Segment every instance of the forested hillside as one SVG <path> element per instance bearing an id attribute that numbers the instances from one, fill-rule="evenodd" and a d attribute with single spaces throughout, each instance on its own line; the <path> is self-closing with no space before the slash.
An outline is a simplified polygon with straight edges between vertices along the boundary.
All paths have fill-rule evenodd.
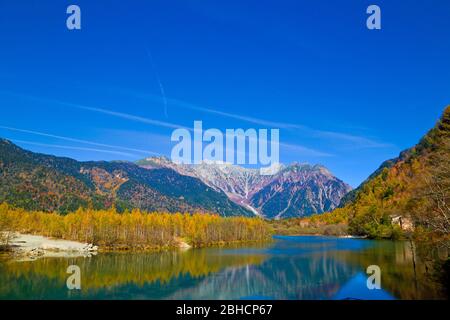
<path id="1" fill-rule="evenodd" d="M 346 197 L 341 208 L 337 209 L 323 217 L 316 217 L 315 220 L 347 220 L 349 225 L 349 232 L 358 235 L 367 235 L 371 237 L 397 237 L 402 230 L 408 229 L 403 225 L 396 223 L 399 219 L 410 222 L 417 232 L 422 231 L 428 237 L 448 237 L 450 232 L 450 105 L 445 110 L 440 120 L 420 141 L 417 145 L 401 153 L 398 158 L 387 161 L 358 188 Z"/>
<path id="2" fill-rule="evenodd" d="M 29 210 L 39 210 L 63 213 L 73 212 L 79 208 L 106 209 L 114 206 L 120 211 L 127 209 L 139 208 L 147 211 L 170 212 L 204 212 L 217 213 L 224 216 L 253 216 L 251 212 L 229 200 L 225 194 L 208 186 L 197 178 L 181 175 L 172 170 L 164 168 L 152 170 L 147 170 L 129 162 L 81 162 L 71 159 L 40 154 L 24 150 L 7 140 L 0 139 L 0 203 L 5 202 L 15 206 Z"/>

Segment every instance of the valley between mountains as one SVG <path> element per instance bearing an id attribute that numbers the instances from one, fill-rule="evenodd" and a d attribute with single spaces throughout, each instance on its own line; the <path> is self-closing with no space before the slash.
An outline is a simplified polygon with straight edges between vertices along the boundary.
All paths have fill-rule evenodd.
<path id="1" fill-rule="evenodd" d="M 344 196 L 351 190 L 350 186 L 334 176 L 324 166 L 295 163 L 281 167 L 276 175 L 260 175 L 259 170 L 222 163 L 204 162 L 198 165 L 178 165 L 163 157 L 147 158 L 136 163 L 124 162 L 81 162 L 71 159 L 34 153 L 23 149 L 3 138 L 0 142 L 0 202 L 6 202 L 14 206 L 30 210 L 66 213 L 74 211 L 81 207 L 97 209 L 106 209 L 114 206 L 120 211 L 136 208 L 154 212 L 193 212 L 216 213 L 222 216 L 259 216 L 270 219 L 302 217 L 329 211 L 337 207 Z"/>
<path id="2" fill-rule="evenodd" d="M 196 165 L 175 164 L 165 157 L 153 157 L 137 162 L 141 167 L 151 170 L 166 168 L 172 169 L 182 175 L 197 178 L 216 191 L 225 193 L 230 200 L 252 212 L 256 215 L 271 219 L 275 219 L 307 216 L 332 210 L 338 206 L 343 196 L 351 190 L 350 186 L 332 175 L 330 171 L 323 166 L 295 163 L 287 166 L 281 165 L 277 173 L 273 175 L 261 175 L 259 169 L 250 169 L 225 163 L 211 162 L 206 162 Z"/>

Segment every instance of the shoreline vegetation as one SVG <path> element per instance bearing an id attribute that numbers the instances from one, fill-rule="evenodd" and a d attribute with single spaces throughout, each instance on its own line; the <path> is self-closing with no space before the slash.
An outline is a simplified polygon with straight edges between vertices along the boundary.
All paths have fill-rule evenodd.
<path id="1" fill-rule="evenodd" d="M 334 214 L 327 213 L 301 218 L 295 218 L 271 221 L 270 223 L 274 233 L 281 235 L 313 235 L 334 236 L 338 237 L 359 236 L 362 235 L 355 235 L 350 232 L 348 226 L 348 218 L 344 215 L 336 214 L 334 211 Z"/>
<path id="2" fill-rule="evenodd" d="M 260 218 L 236 217 L 222 217 L 210 214 L 168 213 L 149 213 L 136 209 L 119 214 L 114 208 L 103 210 L 80 209 L 66 215 L 36 211 L 27 211 L 23 209 L 15 208 L 3 202 L 0 206 L 0 225 L 1 237 L 0 242 L 4 248 L 9 248 L 15 233 L 44 236 L 48 238 L 68 240 L 98 246 L 98 251 L 156 251 L 180 248 L 181 249 L 196 248 L 237 243 L 270 241 L 272 234 L 269 225 Z"/>

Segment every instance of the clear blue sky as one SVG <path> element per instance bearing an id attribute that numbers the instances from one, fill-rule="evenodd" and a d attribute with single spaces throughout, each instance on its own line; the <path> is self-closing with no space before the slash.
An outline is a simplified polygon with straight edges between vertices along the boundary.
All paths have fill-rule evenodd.
<path id="1" fill-rule="evenodd" d="M 153 153 L 169 155 L 173 145 L 169 138 L 174 126 L 192 127 L 194 120 L 202 120 L 206 128 L 280 128 L 281 160 L 286 163 L 295 161 L 323 164 L 344 181 L 356 186 L 378 167 L 382 161 L 397 156 L 400 151 L 413 145 L 435 123 L 445 106 L 450 104 L 450 0 L 418 1 L 345 1 L 327 0 L 315 1 L 181 0 L 123 1 L 111 0 L 31 1 L 1 0 L 0 8 L 0 136 L 14 140 L 21 146 L 34 151 L 67 156 L 82 160 L 137 160 Z M 66 7 L 77 3 L 82 9 L 82 31 L 69 31 L 66 27 Z M 382 12 L 382 30 L 372 32 L 366 28 L 366 7 L 371 4 L 380 5 Z"/>

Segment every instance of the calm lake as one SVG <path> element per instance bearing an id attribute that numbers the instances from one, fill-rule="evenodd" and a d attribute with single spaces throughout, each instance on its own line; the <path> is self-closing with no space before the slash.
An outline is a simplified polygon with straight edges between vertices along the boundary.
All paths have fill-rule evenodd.
<path id="1" fill-rule="evenodd" d="M 417 257 L 416 250 L 412 250 L 410 242 L 400 242 L 308 236 L 286 237 L 276 236 L 273 242 L 264 245 L 221 248 L 194 249 L 183 252 L 145 253 L 107 253 L 87 258 L 44 258 L 33 261 L 0 261 L 0 299 L 435 299 L 444 298 L 433 281 L 426 263 Z M 69 291 L 66 286 L 67 268 L 71 265 L 78 265 L 81 270 L 81 290 Z M 381 290 L 368 290 L 366 283 L 367 279 L 366 268 L 371 265 L 378 265 L 381 270 Z"/>

